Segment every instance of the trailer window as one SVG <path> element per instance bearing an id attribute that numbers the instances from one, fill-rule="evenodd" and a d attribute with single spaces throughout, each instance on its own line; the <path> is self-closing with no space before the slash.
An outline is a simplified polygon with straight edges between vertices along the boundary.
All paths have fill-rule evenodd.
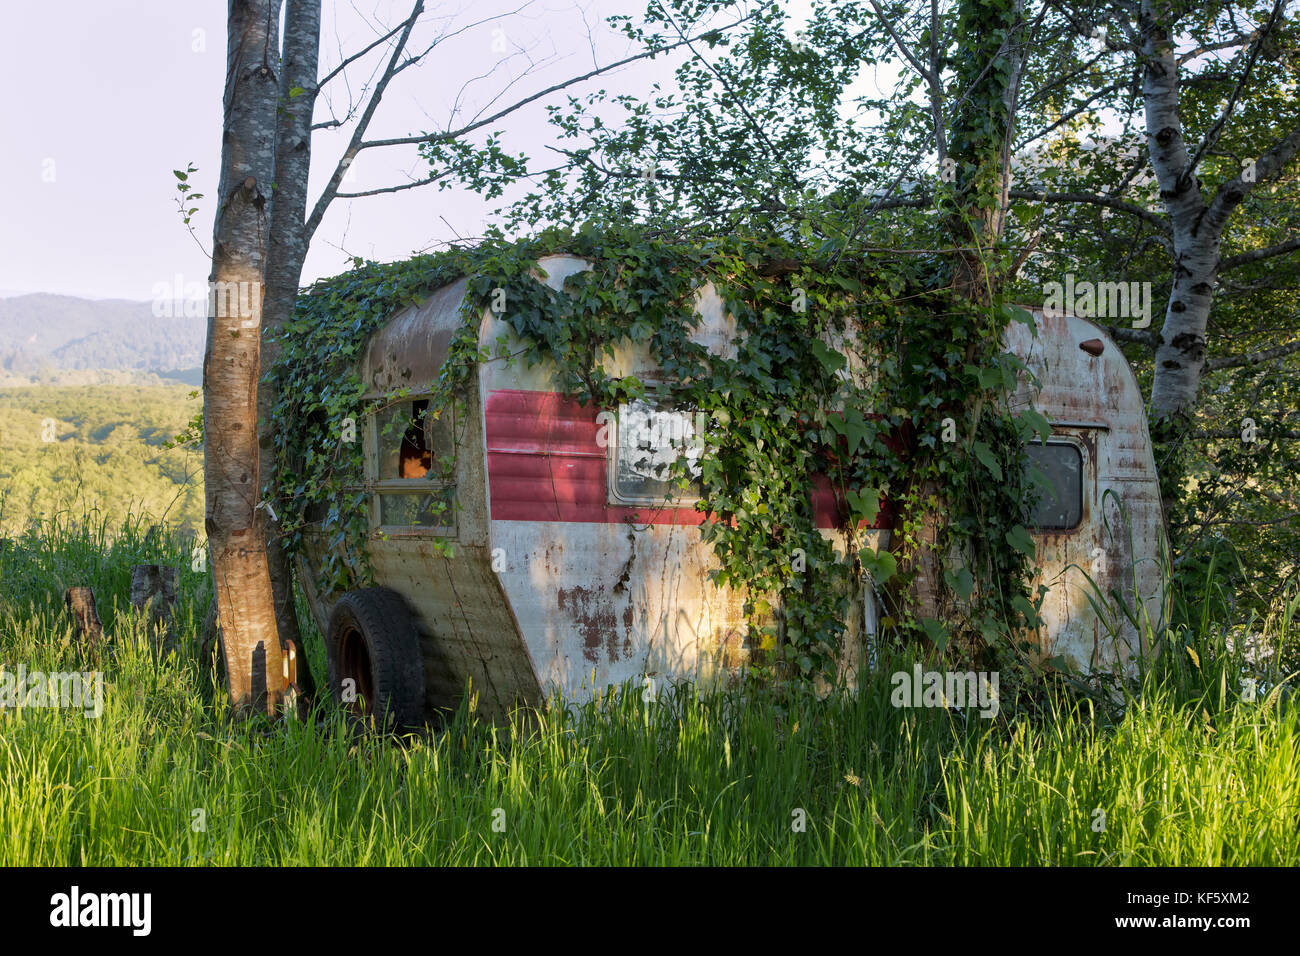
<path id="1" fill-rule="evenodd" d="M 1037 489 L 1039 497 L 1031 517 L 1032 527 L 1043 530 L 1069 530 L 1078 526 L 1082 518 L 1083 459 L 1080 450 L 1073 444 L 1061 442 L 1050 442 L 1046 444 L 1031 443 L 1026 446 L 1028 479 Z"/>
<path id="2" fill-rule="evenodd" d="M 453 519 L 452 510 L 454 506 L 454 490 L 448 486 L 427 494 L 413 493 L 383 493 L 379 494 L 380 518 L 379 523 L 384 526 L 407 527 L 446 527 L 451 525 Z"/>
<path id="3" fill-rule="evenodd" d="M 663 408 L 651 402 L 639 401 L 620 405 L 618 412 L 617 440 L 614 450 L 614 496 L 625 502 L 662 503 L 670 497 L 674 505 L 692 504 L 700 498 L 699 461 L 702 445 L 696 430 L 695 416 L 688 412 Z M 688 480 L 684 489 L 672 466 L 680 459 L 686 459 Z"/>
<path id="4" fill-rule="evenodd" d="M 448 529 L 453 528 L 454 492 L 454 422 L 452 409 L 448 408 L 436 415 L 431 412 L 429 398 L 399 401 L 377 412 L 374 419 L 375 477 L 376 506 L 375 519 L 379 526 Z"/>
<path id="5" fill-rule="evenodd" d="M 429 399 L 418 399 L 396 403 L 376 414 L 379 468 L 376 476 L 381 480 L 434 478 L 434 473 L 445 471 L 443 459 L 453 454 L 452 410 L 448 408 L 436 417 L 429 414 Z"/>

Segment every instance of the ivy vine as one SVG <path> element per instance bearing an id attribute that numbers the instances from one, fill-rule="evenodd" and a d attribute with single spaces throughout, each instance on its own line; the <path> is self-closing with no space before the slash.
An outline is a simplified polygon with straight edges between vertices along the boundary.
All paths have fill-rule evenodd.
<path id="1" fill-rule="evenodd" d="M 370 526 L 359 428 L 365 417 L 401 394 L 367 403 L 358 367 L 367 337 L 397 311 L 460 278 L 468 278 L 462 325 L 434 388 L 429 415 L 454 405 L 492 349 L 477 342 L 480 318 L 505 291 L 505 318 L 526 346 L 525 362 L 553 362 L 556 390 L 606 409 L 647 395 L 645 382 L 609 374 L 602 360 L 627 343 L 644 343 L 664 371 L 663 398 L 711 423 L 699 461 L 701 532 L 717 557 L 716 581 L 746 593 L 755 668 L 767 676 L 801 681 L 831 675 L 844 630 L 849 590 L 867 574 L 886 597 L 883 631 L 923 637 L 941 649 L 956 635 L 987 646 L 1009 646 L 1037 622 L 1037 600 L 1026 584 L 1033 549 L 1025 520 L 1034 495 L 1024 479 L 1023 443 L 1051 429 L 1031 410 L 1013 414 L 1009 398 L 1025 368 L 1000 346 L 1007 323 L 1030 317 L 997 301 L 977 308 L 934 286 L 939 264 L 927 257 L 851 256 L 794 240 L 740 235 L 703 239 L 658 235 L 623 226 L 553 230 L 519 243 L 500 240 L 392 264 L 364 263 L 305 292 L 285 329 L 276 371 L 277 508 L 290 550 L 299 549 L 309 526 L 323 534 L 327 552 L 319 585 L 328 593 L 367 583 L 371 572 L 365 555 Z M 919 546 L 928 487 L 953 509 L 942 521 L 942 551 L 955 557 L 943 578 L 958 613 L 946 621 L 921 618 L 908 598 L 907 555 Z M 696 295 L 711 281 L 740 329 L 733 352 L 718 355 L 693 341 Z M 817 474 L 827 476 L 842 505 L 851 548 L 840 554 L 816 526 L 812 497 Z M 558 252 L 585 258 L 593 267 L 569 277 L 558 293 L 537 280 L 540 259 Z M 863 546 L 858 527 L 873 525 L 886 498 L 894 509 L 892 546 L 880 555 Z"/>

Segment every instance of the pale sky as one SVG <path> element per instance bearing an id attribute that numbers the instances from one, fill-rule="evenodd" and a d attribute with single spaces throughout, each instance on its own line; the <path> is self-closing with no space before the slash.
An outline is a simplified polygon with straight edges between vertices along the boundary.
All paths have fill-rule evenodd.
<path id="1" fill-rule="evenodd" d="M 194 222 L 198 239 L 209 248 L 220 147 L 226 4 L 223 0 L 73 0 L 67 3 L 9 4 L 0 36 L 0 80 L 7 91 L 0 116 L 4 148 L 0 150 L 0 294 L 51 292 L 97 298 L 150 299 L 158 283 L 206 283 L 210 263 L 180 222 L 173 172 L 191 162 L 200 171 L 190 180 L 204 196 Z M 452 105 L 467 79 L 498 67 L 496 74 L 471 87 L 462 103 L 462 118 L 485 105 L 524 66 L 520 57 L 502 64 L 501 48 L 527 47 L 534 60 L 552 61 L 515 83 L 502 105 L 592 67 L 593 55 L 602 64 L 629 54 L 627 42 L 606 28 L 602 18 L 620 12 L 639 17 L 645 0 L 461 0 L 427 4 L 436 13 L 416 35 L 427 43 L 440 27 L 456 30 L 497 13 L 525 9 L 450 38 L 421 65 L 395 78 L 369 130 L 370 139 L 447 128 Z M 454 235 L 479 236 L 491 206 L 475 196 L 425 187 L 392 195 L 334 202 L 312 243 L 303 282 L 344 271 L 352 254 L 383 260 L 404 257 Z M 401 20 L 410 1 L 324 2 L 322 73 L 353 52 Z M 428 174 L 412 146 L 362 152 L 348 189 L 376 188 Z M 670 80 L 673 60 L 659 59 L 590 81 L 577 90 L 645 91 L 654 79 Z M 510 134 L 507 145 L 527 150 L 549 140 L 540 104 L 496 125 Z M 313 140 L 312 203 L 333 168 L 349 134 L 320 130 Z M 354 91 L 366 81 L 379 53 L 350 69 Z M 329 88 L 339 109 L 346 109 L 347 89 L 337 80 Z M 330 118 L 324 97 L 316 106 L 316 122 Z M 596 40 L 589 44 L 584 16 Z"/>

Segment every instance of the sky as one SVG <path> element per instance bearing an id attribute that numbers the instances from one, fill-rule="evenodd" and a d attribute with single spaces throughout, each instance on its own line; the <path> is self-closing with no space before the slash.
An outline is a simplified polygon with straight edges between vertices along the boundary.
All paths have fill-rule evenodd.
<path id="1" fill-rule="evenodd" d="M 226 4 L 220 0 L 74 0 L 68 3 L 8 4 L 0 37 L 0 130 L 0 295 L 47 292 L 95 298 L 153 299 L 157 286 L 207 283 L 215 187 L 220 157 Z M 411 45 L 444 31 L 450 34 L 425 62 L 394 79 L 369 129 L 373 139 L 447 128 L 459 98 L 461 120 L 486 105 L 522 72 L 526 55 L 538 66 L 507 89 L 503 104 L 631 53 L 628 43 L 604 25 L 604 17 L 621 13 L 640 16 L 645 0 L 457 0 L 435 3 Z M 345 270 L 352 255 L 391 261 L 459 236 L 479 236 L 494 204 L 470 194 L 426 188 L 333 203 L 314 239 L 304 270 L 304 283 Z M 411 2 L 324 0 L 322 74 L 403 19 Z M 428 173 L 411 146 L 362 152 L 346 189 L 361 190 L 404 182 Z M 577 88 L 640 91 L 671 75 L 672 60 L 629 66 Z M 500 123 L 516 149 L 530 150 L 549 140 L 540 103 Z M 313 137 L 312 203 L 347 142 L 346 131 L 321 130 Z M 191 237 L 180 219 L 173 169 L 198 168 L 190 181 L 202 198 Z M 336 79 L 317 103 L 315 121 L 322 121 L 347 110 L 348 86 Z M 377 51 L 345 73 L 354 93 L 360 90 L 380 56 Z M 500 13 L 502 19 L 473 25 Z"/>

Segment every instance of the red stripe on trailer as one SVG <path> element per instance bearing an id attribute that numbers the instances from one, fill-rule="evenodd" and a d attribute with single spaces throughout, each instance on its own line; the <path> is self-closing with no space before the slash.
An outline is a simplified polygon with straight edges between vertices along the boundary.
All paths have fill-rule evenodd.
<path id="1" fill-rule="evenodd" d="M 586 406 L 551 391 L 499 390 L 489 395 L 485 409 L 485 418 L 491 516 L 495 520 L 621 523 L 630 520 L 640 524 L 700 525 L 706 518 L 691 506 L 620 506 L 608 502 L 608 454 L 597 442 L 599 409 L 593 404 Z"/>
<path id="2" fill-rule="evenodd" d="M 552 391 L 500 390 L 489 395 L 484 409 L 491 518 L 495 520 L 574 522 L 585 523 L 635 523 L 690 526 L 702 524 L 706 517 L 690 504 L 678 506 L 626 506 L 609 503 L 608 452 L 597 443 L 599 409 L 593 404 L 586 406 Z M 816 526 L 829 529 L 842 525 L 845 513 L 842 495 L 835 494 L 827 476 L 815 475 L 813 499 Z M 883 508 L 876 527 L 887 527 L 887 510 Z"/>

